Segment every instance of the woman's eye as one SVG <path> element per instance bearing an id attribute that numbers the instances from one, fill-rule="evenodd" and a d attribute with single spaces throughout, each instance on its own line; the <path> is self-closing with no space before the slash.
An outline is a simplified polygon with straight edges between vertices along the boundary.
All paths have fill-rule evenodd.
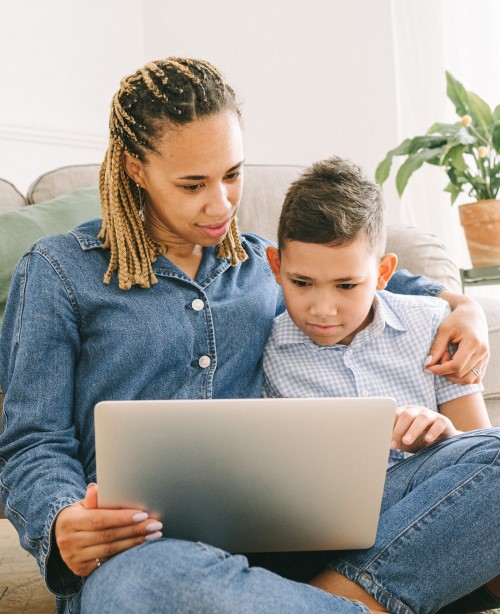
<path id="1" fill-rule="evenodd" d="M 343 290 L 349 290 L 353 289 L 357 287 L 357 284 L 351 284 L 345 283 L 347 284 L 339 284 L 337 287 Z"/>
<path id="2" fill-rule="evenodd" d="M 299 287 L 305 287 L 310 286 L 310 283 L 305 281 L 299 280 L 293 279 L 295 280 L 291 280 L 293 284 Z"/>
<path id="3" fill-rule="evenodd" d="M 182 186 L 184 190 L 188 191 L 189 192 L 194 192 L 198 191 L 202 186 L 203 188 L 203 184 L 196 184 L 194 185 L 188 185 Z"/>
<path id="4" fill-rule="evenodd" d="M 233 181 L 239 178 L 242 173 L 241 169 L 237 171 L 236 171 L 225 176 L 225 179 L 229 181 Z"/>

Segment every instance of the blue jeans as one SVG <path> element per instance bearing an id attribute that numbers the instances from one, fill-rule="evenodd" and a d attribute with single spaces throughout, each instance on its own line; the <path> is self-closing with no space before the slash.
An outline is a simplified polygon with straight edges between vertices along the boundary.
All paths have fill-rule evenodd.
<path id="1" fill-rule="evenodd" d="M 270 569 L 249 565 L 246 556 L 229 554 L 210 546 L 170 539 L 163 539 L 144 544 L 110 559 L 87 579 L 81 596 L 66 604 L 70 612 L 91 612 L 150 613 L 154 612 L 220 614 L 287 614 L 317 612 L 354 613 L 369 612 L 365 606 L 329 594 L 303 583 L 326 567 L 331 567 L 360 585 L 388 610 L 397 614 L 431 613 L 469 593 L 500 573 L 500 429 L 489 429 L 465 434 L 433 446 L 399 463 L 388 471 L 377 540 L 372 548 L 359 551 L 250 556 Z"/>

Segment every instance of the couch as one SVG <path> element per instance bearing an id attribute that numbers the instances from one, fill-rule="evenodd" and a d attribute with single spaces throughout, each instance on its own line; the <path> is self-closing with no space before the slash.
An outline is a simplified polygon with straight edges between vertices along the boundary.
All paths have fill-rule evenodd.
<path id="1" fill-rule="evenodd" d="M 99 216 L 99 210 L 97 186 L 99 165 L 90 164 L 64 167 L 46 173 L 33 181 L 25 196 L 10 182 L 0 179 L 0 319 L 4 307 L 13 267 L 30 244 L 42 236 L 68 230 L 87 219 Z M 242 231 L 251 231 L 275 240 L 280 206 L 287 187 L 301 172 L 301 166 L 245 165 L 245 182 L 238 222 Z M 417 274 L 422 274 L 441 282 L 450 290 L 461 292 L 460 272 L 451 259 L 444 244 L 435 237 L 418 229 L 401 225 L 388 225 L 388 249 L 399 256 L 398 268 L 405 268 Z M 490 297 L 478 297 L 488 319 L 491 356 L 489 368 L 484 380 L 484 397 L 493 424 L 500 426 L 500 308 L 500 301 Z M 40 580 L 36 578 L 36 566 L 33 561 L 28 576 L 23 575 L 21 591 L 13 577 L 5 590 L 5 580 L 0 583 L 0 611 L 24 611 L 26 603 L 21 601 L 29 594 L 32 601 L 38 599 L 37 612 L 53 611 L 53 599 L 46 594 Z M 0 519 L 0 574 L 2 578 L 19 564 L 31 564 L 25 560 L 27 556 L 15 542 L 15 537 L 7 520 Z M 25 577 L 30 588 L 26 589 Z"/>

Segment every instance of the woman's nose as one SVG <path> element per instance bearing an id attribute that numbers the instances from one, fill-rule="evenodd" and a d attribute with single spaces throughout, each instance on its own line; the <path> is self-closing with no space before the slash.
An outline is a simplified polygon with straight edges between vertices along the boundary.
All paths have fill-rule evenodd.
<path id="1" fill-rule="evenodd" d="M 223 215 L 229 211 L 231 211 L 234 205 L 231 201 L 230 194 L 227 186 L 221 183 L 208 193 L 209 199 L 206 206 L 207 213 L 213 216 L 218 216 Z"/>

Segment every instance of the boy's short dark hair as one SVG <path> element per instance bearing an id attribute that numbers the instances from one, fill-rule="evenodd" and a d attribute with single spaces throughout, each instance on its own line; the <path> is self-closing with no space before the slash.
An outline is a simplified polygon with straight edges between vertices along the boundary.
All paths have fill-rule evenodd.
<path id="1" fill-rule="evenodd" d="M 278 243 L 280 248 L 284 247 L 286 241 L 297 241 L 309 243 L 337 245 L 350 242 L 356 239 L 360 234 L 364 234 L 370 246 L 382 256 L 385 246 L 384 204 L 380 188 L 376 183 L 365 176 L 359 166 L 347 160 L 335 156 L 313 164 L 290 187 L 285 197 L 278 226 Z"/>

